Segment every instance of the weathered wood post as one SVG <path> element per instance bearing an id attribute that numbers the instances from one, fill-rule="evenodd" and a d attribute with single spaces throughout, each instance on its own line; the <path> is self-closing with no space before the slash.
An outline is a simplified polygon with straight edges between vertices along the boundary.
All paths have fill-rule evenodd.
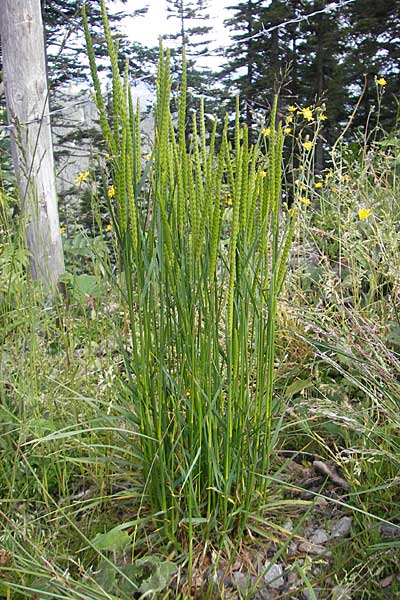
<path id="1" fill-rule="evenodd" d="M 52 140 L 49 110 L 43 27 L 40 0 L 0 0 L 0 32 L 3 62 L 3 75 L 9 124 L 13 125 L 11 135 L 13 160 L 20 193 L 22 213 L 26 229 L 26 236 L 30 259 L 30 268 L 33 279 L 40 280 L 46 289 L 54 291 L 60 276 L 64 271 L 64 263 L 57 204 Z"/>

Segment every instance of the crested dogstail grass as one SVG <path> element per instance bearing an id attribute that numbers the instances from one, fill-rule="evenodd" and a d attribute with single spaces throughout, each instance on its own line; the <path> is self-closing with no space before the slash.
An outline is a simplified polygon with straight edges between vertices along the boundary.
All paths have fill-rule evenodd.
<path id="1" fill-rule="evenodd" d="M 276 99 L 273 107 L 268 140 L 261 134 L 256 144 L 249 144 L 247 127 L 241 125 L 238 108 L 233 143 L 228 136 L 228 115 L 217 145 L 217 123 L 207 138 L 203 102 L 192 120 L 189 136 L 186 109 L 186 70 L 184 57 L 177 123 L 170 111 L 170 54 L 160 45 L 152 159 L 142 160 L 139 107 L 134 107 L 129 88 L 127 68 L 121 77 L 117 57 L 118 49 L 111 36 L 102 1 L 105 36 L 113 74 L 113 119 L 107 120 L 85 14 L 86 40 L 104 140 L 112 161 L 112 175 L 115 195 L 108 204 L 119 248 L 125 283 L 125 301 L 129 315 L 132 352 L 125 359 L 130 382 L 131 409 L 139 432 L 143 474 L 149 504 L 168 538 L 179 547 L 189 541 L 189 555 L 194 538 L 242 530 L 252 513 L 265 502 L 269 464 L 273 444 L 275 325 L 278 292 L 283 282 L 286 261 L 294 231 L 295 211 L 282 211 L 280 204 L 283 136 L 282 125 L 276 123 Z"/>

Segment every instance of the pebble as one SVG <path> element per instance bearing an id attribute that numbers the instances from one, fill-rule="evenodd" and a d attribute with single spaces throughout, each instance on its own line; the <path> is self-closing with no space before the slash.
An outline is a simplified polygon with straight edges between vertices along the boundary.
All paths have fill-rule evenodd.
<path id="1" fill-rule="evenodd" d="M 228 583 L 232 583 L 232 587 L 235 587 L 238 591 L 242 593 L 246 593 L 250 589 L 252 585 L 252 581 L 250 577 L 244 573 L 238 571 L 234 571 L 229 578 Z"/>
<path id="2" fill-rule="evenodd" d="M 325 529 L 321 528 L 317 528 L 319 529 L 316 529 L 312 536 L 310 537 L 310 541 L 314 544 L 320 545 L 325 543 L 328 541 L 329 537 Z"/>
<path id="3" fill-rule="evenodd" d="M 281 565 L 276 563 L 274 564 L 266 560 L 264 567 L 269 570 L 264 576 L 264 580 L 271 588 L 275 589 L 279 589 L 284 586 L 283 570 Z"/>
<path id="4" fill-rule="evenodd" d="M 351 530 L 352 523 L 353 521 L 352 517 L 344 516 L 337 521 L 333 526 L 332 531 L 332 537 L 335 538 L 344 537 L 348 536 Z"/>
<path id="5" fill-rule="evenodd" d="M 352 600 L 351 594 L 350 593 L 348 589 L 343 586 L 339 585 L 336 585 L 332 590 L 332 594 L 331 596 L 332 600 Z"/>
<path id="6" fill-rule="evenodd" d="M 294 556 L 297 554 L 298 550 L 298 546 L 297 542 L 293 541 L 289 544 L 287 551 L 287 555 L 290 556 Z"/>
<path id="7" fill-rule="evenodd" d="M 308 541 L 305 541 L 299 545 L 299 551 L 304 553 L 316 555 L 323 555 L 330 556 L 330 553 L 324 546 L 312 543 Z"/>
<path id="8" fill-rule="evenodd" d="M 400 527 L 395 525 L 393 525 L 386 523 L 382 523 L 380 524 L 379 525 L 379 530 L 381 534 L 384 538 L 389 538 L 400 539 Z"/>
<path id="9" fill-rule="evenodd" d="M 289 532 L 292 532 L 293 530 L 293 521 L 289 518 L 283 525 L 283 529 L 284 529 Z"/>

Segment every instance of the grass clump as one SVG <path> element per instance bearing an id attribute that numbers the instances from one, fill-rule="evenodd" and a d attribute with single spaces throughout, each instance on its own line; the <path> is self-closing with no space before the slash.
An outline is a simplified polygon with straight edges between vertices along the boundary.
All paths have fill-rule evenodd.
<path id="1" fill-rule="evenodd" d="M 275 328 L 277 297 L 283 282 L 295 221 L 295 212 L 283 211 L 280 204 L 283 133 L 281 124 L 276 124 L 276 100 L 273 108 L 268 143 L 263 135 L 254 145 L 249 145 L 247 127 L 241 125 L 238 109 L 233 144 L 228 138 L 226 117 L 217 149 L 215 123 L 207 140 L 203 103 L 198 117 L 193 113 L 188 136 L 184 61 L 178 120 L 175 124 L 170 109 L 170 87 L 169 54 L 160 47 L 154 141 L 151 160 L 142 165 L 138 108 L 133 107 L 128 84 L 128 72 L 121 78 L 118 68 L 117 48 L 112 40 L 103 6 L 105 34 L 113 72 L 113 124 L 104 119 L 104 107 L 89 34 L 85 23 L 88 51 L 106 148 L 112 156 L 112 177 L 116 197 L 109 207 L 117 236 L 125 282 L 125 301 L 129 316 L 132 352 L 124 358 L 130 381 L 132 420 L 137 426 L 146 498 L 169 539 L 179 547 L 199 536 L 207 538 L 236 531 L 239 535 L 253 511 L 258 511 L 265 501 L 273 439 L 274 388 Z"/>

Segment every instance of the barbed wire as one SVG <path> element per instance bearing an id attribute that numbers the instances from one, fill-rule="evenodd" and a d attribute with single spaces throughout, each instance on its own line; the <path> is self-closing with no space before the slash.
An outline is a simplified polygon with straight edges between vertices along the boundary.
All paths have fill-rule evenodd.
<path id="1" fill-rule="evenodd" d="M 67 106 L 50 111 L 45 115 L 50 117 L 53 115 L 60 114 L 62 113 L 67 114 L 75 112 L 77 107 L 84 105 L 91 104 L 95 105 L 95 101 L 94 96 L 90 96 L 82 99 L 74 103 Z M 11 123 L 6 125 L 0 124 L 0 131 L 2 130 L 9 131 L 15 128 L 15 127 L 22 126 L 44 122 L 44 118 L 42 116 L 23 122 L 19 122 L 18 125 Z M 147 75 L 139 78 L 135 78 L 134 85 L 143 81 L 151 77 Z"/>
<path id="2" fill-rule="evenodd" d="M 266 28 L 262 24 L 262 30 L 254 35 L 249 36 L 245 38 L 240 38 L 240 42 L 246 42 L 263 36 L 278 29 L 284 28 L 289 25 L 303 22 L 319 14 L 331 12 L 335 10 L 338 10 L 355 1 L 356 0 L 345 0 L 339 4 L 335 2 L 331 2 L 325 7 L 314 12 L 291 19 L 288 20 L 276 25 Z"/>
<path id="3" fill-rule="evenodd" d="M 93 102 L 93 98 L 86 98 L 65 107 L 53 110 L 54 111 L 49 111 L 48 116 L 53 116 L 51 115 L 62 113 L 75 112 L 76 107 Z M 17 125 L 13 123 L 6 125 L 0 125 L 0 130 L 11 130 L 19 126 L 24 125 L 22 126 L 43 122 L 45 120 L 41 117 L 37 117 L 28 121 L 22 122 Z"/>

